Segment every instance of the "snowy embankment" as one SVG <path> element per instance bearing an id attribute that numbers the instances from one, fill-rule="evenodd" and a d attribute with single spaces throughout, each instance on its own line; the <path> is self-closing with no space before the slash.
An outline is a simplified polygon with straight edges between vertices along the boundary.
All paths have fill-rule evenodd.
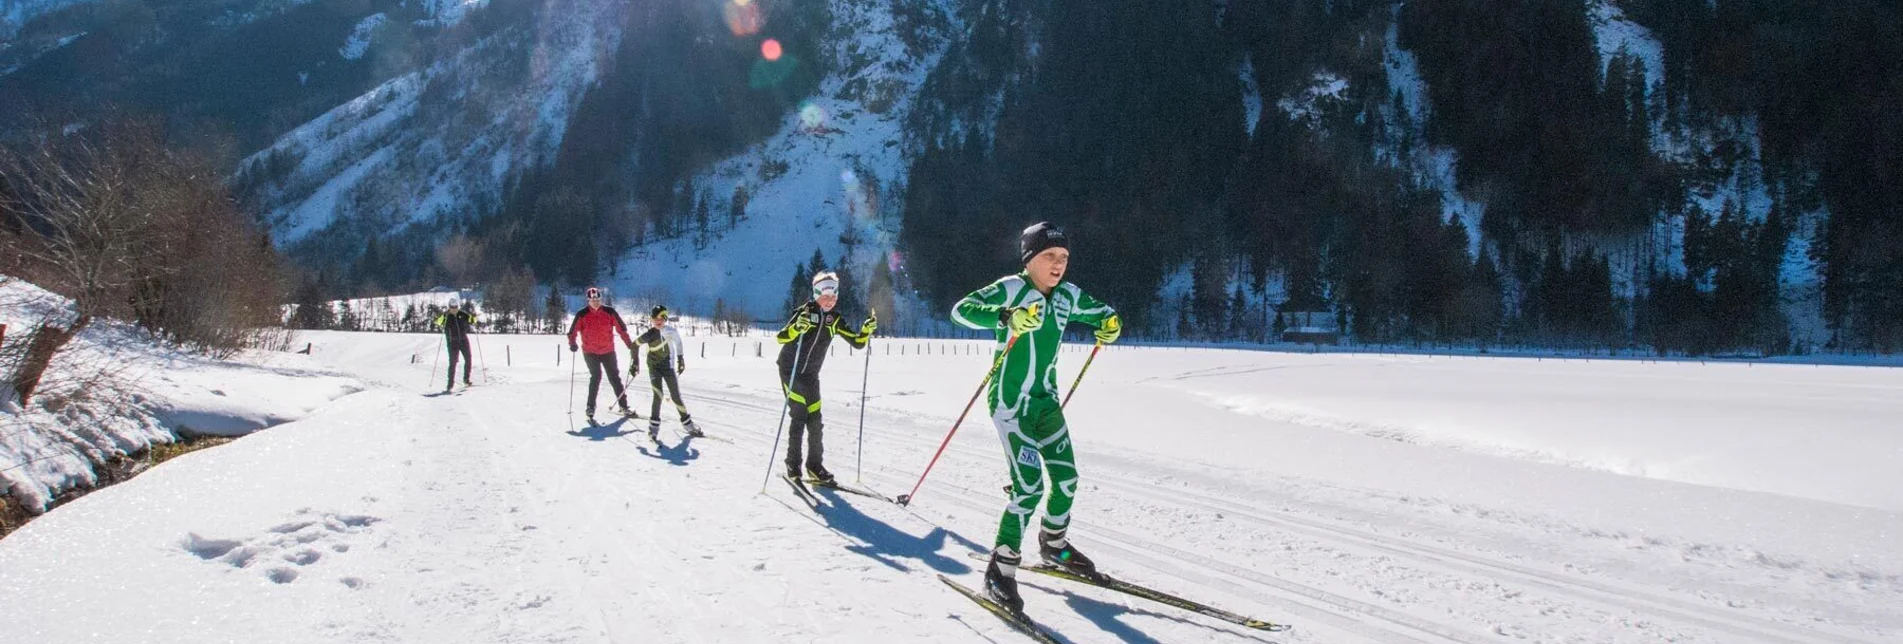
<path id="1" fill-rule="evenodd" d="M 23 408 L 9 386 L 0 401 L 0 490 L 14 503 L 39 511 L 64 491 L 97 484 L 96 466 L 115 458 L 141 453 L 156 444 L 173 442 L 184 434 L 235 436 L 295 420 L 364 387 L 353 378 L 319 370 L 304 356 L 258 353 L 233 361 L 220 361 L 163 348 L 142 331 L 120 322 L 98 319 L 84 329 L 54 358 L 35 396 Z M 19 356 L 35 328 L 49 321 L 66 328 L 77 317 L 71 301 L 14 278 L 0 276 L 0 324 L 7 325 L 6 355 Z"/>
<path id="2" fill-rule="evenodd" d="M 1025 579 L 1028 612 L 1069 642 L 1888 642 L 1903 637 L 1903 498 L 1903 436 L 1890 420 L 1903 410 L 1903 370 L 1332 355 L 1112 347 L 1097 358 L 1069 413 L 1083 479 L 1073 532 L 1081 548 L 1117 575 L 1298 629 L 1270 637 L 1121 595 L 1042 578 Z M 63 506 L 0 543 L 0 604 L 15 608 L 8 632 L 36 642 L 293 641 L 297 642 L 1020 641 L 1000 622 L 931 579 L 935 571 L 975 584 L 981 568 L 964 554 L 989 547 L 1003 503 L 998 439 L 979 413 L 966 423 L 910 508 L 829 491 L 810 509 L 777 480 L 760 493 L 780 412 L 771 349 L 755 339 L 687 337 L 687 404 L 714 439 L 685 440 L 669 409 L 659 445 L 645 439 L 645 421 L 591 428 L 568 416 L 572 362 L 556 336 L 478 336 L 488 373 L 466 392 L 430 395 L 442 372 L 427 373 L 441 340 L 429 335 L 312 333 L 316 360 L 383 385 L 292 424 L 168 462 L 147 475 Z M 869 408 L 858 405 L 865 358 L 839 345 L 825 372 L 828 465 L 888 495 L 907 492 L 989 363 L 980 342 L 881 340 L 872 358 Z M 1066 347 L 1059 382 L 1068 385 L 1089 347 Z M 860 413 L 867 425 L 862 474 L 855 450 Z M 646 379 L 640 380 L 635 406 L 647 414 Z"/>

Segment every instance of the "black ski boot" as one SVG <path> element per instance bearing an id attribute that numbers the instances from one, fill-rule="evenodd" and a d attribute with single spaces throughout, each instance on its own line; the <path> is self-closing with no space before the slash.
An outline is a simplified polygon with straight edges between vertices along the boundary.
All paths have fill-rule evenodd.
<path id="1" fill-rule="evenodd" d="M 660 428 L 660 421 L 657 419 L 653 419 L 650 423 L 648 431 L 648 436 L 652 442 L 659 443 L 658 433 Z"/>
<path id="2" fill-rule="evenodd" d="M 835 484 L 835 476 L 822 466 L 809 467 L 807 471 L 809 477 L 823 484 Z"/>
<path id="3" fill-rule="evenodd" d="M 1054 532 L 1041 528 L 1039 535 L 1040 555 L 1046 563 L 1084 577 L 1095 579 L 1101 578 L 1093 562 L 1070 544 L 1062 530 Z"/>
<path id="4" fill-rule="evenodd" d="M 786 463 L 786 477 L 791 480 L 797 482 L 801 481 L 801 473 L 799 465 L 796 463 Z"/>
<path id="5" fill-rule="evenodd" d="M 985 595 L 1014 614 L 1023 614 L 1023 601 L 1019 594 L 1015 573 L 1022 559 L 1003 545 L 993 551 L 985 572 L 983 588 Z"/>

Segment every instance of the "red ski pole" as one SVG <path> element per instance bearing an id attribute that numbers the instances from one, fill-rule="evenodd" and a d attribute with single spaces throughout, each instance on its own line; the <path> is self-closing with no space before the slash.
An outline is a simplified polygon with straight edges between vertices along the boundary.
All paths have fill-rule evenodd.
<path id="1" fill-rule="evenodd" d="M 1103 341 L 1098 341 L 1093 348 L 1071 388 L 1067 391 L 1063 400 L 1060 405 L 1060 409 L 1067 408 L 1068 401 L 1080 384 L 1085 374 L 1096 356 L 1103 346 Z"/>
<path id="2" fill-rule="evenodd" d="M 1001 367 L 1006 357 L 1021 336 L 1013 334 L 1002 351 L 994 361 L 993 365 L 959 417 L 955 422 L 921 475 L 911 492 L 897 497 L 895 502 L 902 506 L 907 506 L 953 437 L 972 407 Z"/>

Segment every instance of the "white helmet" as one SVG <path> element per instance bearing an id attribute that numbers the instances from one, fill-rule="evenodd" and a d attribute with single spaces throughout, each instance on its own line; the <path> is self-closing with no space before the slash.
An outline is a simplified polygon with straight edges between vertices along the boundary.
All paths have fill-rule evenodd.
<path id="1" fill-rule="evenodd" d="M 822 271 L 814 275 L 812 282 L 813 297 L 817 298 L 824 295 L 838 295 L 839 279 L 836 273 L 829 271 Z"/>

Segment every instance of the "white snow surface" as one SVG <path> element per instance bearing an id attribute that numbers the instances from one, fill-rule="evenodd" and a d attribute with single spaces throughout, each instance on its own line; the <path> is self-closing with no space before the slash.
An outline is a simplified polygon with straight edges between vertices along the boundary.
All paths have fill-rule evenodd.
<path id="1" fill-rule="evenodd" d="M 1292 120 L 1305 123 L 1312 128 L 1319 127 L 1319 121 L 1328 104 L 1342 102 L 1344 98 L 1343 93 L 1348 89 L 1348 81 L 1331 71 L 1322 71 L 1316 73 L 1312 79 L 1310 85 L 1277 101 L 1276 105 Z"/>
<path id="2" fill-rule="evenodd" d="M 376 13 L 366 17 L 356 25 L 344 44 L 339 50 L 340 56 L 347 60 L 356 60 L 361 59 L 371 45 L 375 30 L 387 21 L 387 16 L 383 13 Z"/>
<path id="3" fill-rule="evenodd" d="M 256 352 L 235 361 L 219 361 L 160 347 L 146 333 L 114 321 L 95 321 L 75 337 L 55 358 L 34 397 L 22 408 L 9 385 L 0 405 L 0 487 L 30 509 L 43 509 L 58 493 L 97 482 L 94 466 L 108 459 L 137 453 L 155 444 L 174 442 L 181 433 L 236 436 L 298 419 L 340 397 L 364 389 L 354 378 L 315 370 L 304 356 Z M 7 324 L 7 349 L 24 347 L 33 329 L 46 322 L 69 327 L 75 314 L 70 301 L 20 280 L 0 276 L 0 324 Z"/>
<path id="4" fill-rule="evenodd" d="M 1589 19 L 1593 29 L 1600 61 L 1601 78 L 1614 57 L 1622 51 L 1638 58 L 1644 66 L 1646 74 L 1646 96 L 1650 97 L 1653 91 L 1664 79 L 1664 57 L 1662 45 L 1649 29 L 1630 20 L 1613 0 L 1596 0 L 1588 5 Z"/>
<path id="5" fill-rule="evenodd" d="M 1434 145 L 1427 141 L 1426 125 L 1431 117 L 1431 106 L 1425 81 L 1420 74 L 1417 57 L 1398 43 L 1398 5 L 1395 10 L 1397 17 L 1390 21 L 1385 37 L 1384 60 L 1389 95 L 1399 94 L 1404 114 L 1395 114 L 1391 103 L 1384 103 L 1382 110 L 1398 131 L 1395 135 L 1408 137 L 1412 143 L 1404 152 L 1397 141 L 1384 142 L 1382 152 L 1393 158 L 1397 166 L 1410 169 L 1423 185 L 1441 193 L 1443 217 L 1449 221 L 1458 218 L 1467 230 L 1469 256 L 1480 257 L 1483 239 L 1481 224 L 1486 204 L 1459 191 L 1457 174 L 1458 152 L 1451 147 Z"/>
<path id="6" fill-rule="evenodd" d="M 1870 368 L 1301 354 L 1112 346 L 1098 356 L 1067 414 L 1082 474 L 1072 537 L 1110 573 L 1297 629 L 1274 637 L 1108 591 L 1022 574 L 1028 612 L 1068 642 L 1892 642 L 1903 636 L 1903 472 L 1898 469 L 1903 370 Z M 9 640 L 28 642 L 287 642 L 1022 641 L 1002 623 L 932 579 L 937 572 L 976 586 L 982 567 L 965 554 L 990 547 L 1003 504 L 1004 460 L 982 411 L 966 421 L 909 508 L 824 490 L 813 509 L 765 474 L 781 413 L 770 340 L 686 337 L 686 404 L 713 439 L 684 439 L 670 410 L 657 445 L 639 420 L 589 427 L 570 415 L 572 361 L 554 364 L 556 336 L 476 336 L 489 353 L 541 358 L 489 365 L 474 388 L 448 395 L 422 393 L 441 374 L 408 358 L 442 346 L 434 335 L 311 333 L 315 361 L 378 385 L 298 421 L 167 462 L 132 480 L 61 506 L 0 542 L 0 605 L 9 606 Z M 908 491 L 988 365 L 989 342 L 876 339 L 865 408 L 858 405 L 867 357 L 837 344 L 825 371 L 827 463 L 834 472 L 889 495 Z M 1089 347 L 1066 346 L 1059 382 L 1069 384 Z M 864 470 L 856 448 L 859 415 L 865 415 Z"/>
<path id="7" fill-rule="evenodd" d="M 1263 106 L 1263 100 L 1258 83 L 1256 79 L 1252 61 L 1245 52 L 1238 74 L 1242 89 L 1242 96 L 1245 118 L 1245 129 L 1252 138 L 1260 121 Z"/>

